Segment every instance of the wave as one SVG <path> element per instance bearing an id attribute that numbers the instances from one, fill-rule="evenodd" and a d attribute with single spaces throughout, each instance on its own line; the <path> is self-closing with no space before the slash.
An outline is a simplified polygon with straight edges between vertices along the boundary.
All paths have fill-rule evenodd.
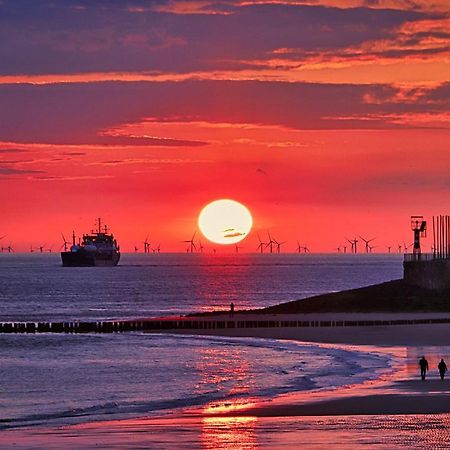
<path id="1" fill-rule="evenodd" d="M 56 423 L 67 424 L 112 418 L 116 419 L 133 416 L 159 414 L 181 408 L 201 407 L 213 403 L 235 402 L 244 403 L 256 398 L 267 399 L 292 392 L 332 389 L 349 384 L 355 384 L 376 378 L 390 366 L 389 358 L 383 354 L 362 352 L 354 348 L 316 344 L 301 343 L 269 339 L 158 335 L 154 336 L 136 335 L 113 340 L 103 339 L 104 346 L 98 347 L 99 340 L 80 342 L 80 349 L 92 343 L 87 354 L 77 356 L 88 367 L 99 367 L 90 374 L 101 378 L 88 393 L 82 384 L 73 399 L 74 407 L 57 408 L 67 402 L 69 394 L 63 392 L 59 398 L 52 396 L 45 381 L 36 377 L 33 390 L 41 385 L 42 392 L 28 390 L 29 401 L 16 410 L 10 409 L 3 412 L 9 416 L 0 420 L 0 429 Z M 128 352 L 138 341 L 141 345 L 137 352 L 145 351 L 148 357 L 155 358 L 147 368 L 138 366 L 142 363 L 138 361 L 130 368 L 123 352 Z M 229 359 L 219 359 L 222 354 L 234 354 L 244 358 L 245 364 L 250 364 L 247 374 L 228 372 L 225 364 L 232 364 Z M 103 379 L 105 370 L 110 370 L 117 364 L 121 370 L 141 370 L 140 379 L 115 377 Z M 55 389 L 65 389 L 67 381 L 54 375 Z M 100 398 L 105 383 L 112 383 L 110 398 Z M 164 382 L 167 372 L 171 370 L 178 386 Z M 206 359 L 198 358 L 200 366 L 193 365 L 192 355 L 204 352 Z M 122 361 L 112 360 L 105 349 L 116 346 L 112 351 Z M 199 377 L 202 373 L 206 381 L 199 385 Z M 76 379 L 70 376 L 69 383 L 77 383 Z M 137 383 L 136 387 L 130 390 L 129 384 Z M 88 403 L 86 398 L 90 394 L 93 401 Z M 171 358 L 187 358 L 182 362 Z M 41 410 L 41 413 L 27 413 L 34 410 Z M 69 370 L 63 364 L 60 370 Z M 56 338 L 49 336 L 51 342 Z M 95 395 L 99 397 L 96 404 Z M 138 397 L 147 396 L 144 400 Z M 70 351 L 70 345 L 65 350 Z"/>

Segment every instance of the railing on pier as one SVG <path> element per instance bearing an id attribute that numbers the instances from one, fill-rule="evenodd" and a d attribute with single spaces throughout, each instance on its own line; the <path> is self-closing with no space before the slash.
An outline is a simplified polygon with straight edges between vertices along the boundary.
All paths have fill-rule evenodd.
<path id="1" fill-rule="evenodd" d="M 422 253 L 418 254 L 408 253 L 404 255 L 404 261 L 407 262 L 423 261 L 442 260 L 450 260 L 450 255 L 446 256 L 442 254 L 434 253 Z"/>
<path id="2" fill-rule="evenodd" d="M 411 253 L 407 253 L 405 254 L 404 255 L 404 260 L 405 262 L 424 261 L 429 261 L 439 259 L 444 259 L 436 254 L 430 253 L 421 253 L 417 254 Z"/>

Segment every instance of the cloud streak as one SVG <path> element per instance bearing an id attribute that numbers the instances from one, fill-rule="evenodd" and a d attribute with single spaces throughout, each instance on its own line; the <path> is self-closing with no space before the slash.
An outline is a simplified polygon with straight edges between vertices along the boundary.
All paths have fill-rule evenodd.
<path id="1" fill-rule="evenodd" d="M 21 143 L 36 143 L 80 145 L 133 145 L 137 147 L 205 147 L 208 140 L 186 139 L 167 136 L 163 138 L 148 136 L 151 129 L 141 134 L 134 132 L 134 138 L 128 135 L 127 127 L 120 129 L 128 123 L 139 123 L 149 116 L 160 122 L 182 122 L 201 121 L 215 123 L 267 125 L 283 126 L 296 129 L 354 129 L 367 128 L 377 129 L 409 126 L 405 123 L 393 122 L 389 116 L 420 116 L 422 125 L 427 114 L 438 118 L 449 109 L 449 84 L 422 90 L 412 103 L 402 94 L 402 89 L 384 85 L 367 86 L 293 83 L 232 82 L 194 81 L 181 83 L 106 83 L 91 85 L 46 85 L 42 86 L 14 85 L 0 86 L 0 140 Z"/>
<path id="2" fill-rule="evenodd" d="M 1 6 L 0 25 L 0 75 L 111 72 L 139 72 L 152 71 L 182 73 L 201 71 L 258 69 L 251 61 L 269 60 L 276 49 L 293 48 L 306 52 L 331 51 L 382 39 L 406 23 L 428 19 L 429 15 L 423 12 L 361 8 L 348 9 L 281 3 L 237 3 L 228 5 L 228 14 L 173 14 L 143 7 L 140 11 L 122 7 L 115 2 L 90 2 L 79 9 L 79 1 L 66 1 L 58 3 L 14 1 L 9 0 Z M 136 8 L 147 3 L 137 2 Z"/>

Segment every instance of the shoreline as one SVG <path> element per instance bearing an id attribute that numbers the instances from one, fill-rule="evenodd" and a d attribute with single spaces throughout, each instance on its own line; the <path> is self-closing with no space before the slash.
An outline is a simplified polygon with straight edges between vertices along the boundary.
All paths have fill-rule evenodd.
<path id="1" fill-rule="evenodd" d="M 448 319 L 449 313 L 322 313 L 300 314 L 279 314 L 241 313 L 237 312 L 231 318 L 228 314 L 226 322 L 222 315 L 186 319 L 197 326 L 151 330 L 145 330 L 146 333 L 162 333 L 194 335 L 285 339 L 306 342 L 352 345 L 367 345 L 416 347 L 421 346 L 441 346 L 446 344 L 444 337 L 450 335 L 450 323 L 438 323 Z M 222 319 L 223 327 L 213 327 L 208 325 L 216 322 Z M 246 323 L 260 323 L 266 325 L 246 327 Z M 381 322 L 401 322 L 397 324 L 376 325 Z M 419 323 L 433 320 L 437 323 Z M 309 326 L 301 326 L 306 322 Z M 181 322 L 187 320 L 182 317 Z"/>
<path id="2" fill-rule="evenodd" d="M 405 347 L 420 349 L 432 345 L 437 356 L 446 346 L 442 338 L 450 333 L 450 324 L 416 324 L 416 325 L 321 327 L 230 328 L 193 330 L 165 330 L 170 334 L 286 339 L 304 342 L 353 347 L 369 352 L 378 351 L 391 355 L 391 362 L 398 356 L 404 364 L 403 372 L 394 362 L 392 367 L 376 379 L 334 389 L 314 392 L 296 392 L 282 395 L 273 399 L 264 399 L 236 407 L 233 402 L 219 401 L 215 404 L 196 409 L 192 408 L 153 417 L 144 416 L 132 418 L 96 421 L 72 425 L 41 425 L 0 431 L 0 441 L 2 445 L 18 448 L 42 447 L 49 448 L 76 448 L 94 446 L 98 448 L 132 448 L 136 445 L 164 448 L 175 444 L 181 432 L 193 439 L 190 448 L 199 446 L 199 438 L 209 426 L 216 434 L 226 432 L 227 439 L 239 439 L 240 434 L 249 427 L 268 427 L 270 434 L 272 425 L 280 423 L 281 431 L 293 430 L 294 436 L 298 423 L 307 423 L 311 420 L 327 424 L 331 421 L 386 420 L 401 420 L 405 416 L 419 417 L 423 420 L 431 420 L 435 415 L 450 414 L 450 377 L 442 382 L 433 371 L 426 382 L 418 380 L 418 369 L 412 377 L 406 369 Z M 347 318 L 356 320 L 369 317 L 389 320 L 394 317 L 423 318 L 424 314 L 362 314 L 326 313 L 328 314 L 282 315 L 283 320 L 294 319 L 326 320 Z M 240 320 L 240 314 L 236 312 L 232 320 Z M 434 312 L 432 316 L 438 318 L 443 316 Z M 251 320 L 247 312 L 245 320 Z M 450 352 L 450 341 L 446 350 Z M 154 442 L 161 442 L 160 447 Z"/>
<path id="3" fill-rule="evenodd" d="M 395 364 L 375 380 L 368 380 L 360 384 L 345 386 L 331 390 L 306 392 L 296 392 L 238 407 L 231 402 L 221 401 L 207 407 L 187 409 L 153 417 L 144 416 L 132 418 L 95 421 L 73 425 L 56 426 L 42 425 L 0 431 L 0 443 L 4 446 L 13 446 L 17 448 L 33 448 L 39 441 L 47 448 L 57 448 L 63 445 L 69 448 L 78 448 L 93 443 L 99 448 L 126 447 L 132 448 L 135 444 L 152 446 L 155 438 L 154 433 L 176 433 L 175 429 L 203 430 L 206 424 L 219 424 L 221 428 L 234 424 L 258 423 L 268 425 L 267 420 L 292 424 L 312 418 L 328 421 L 338 417 L 345 421 L 361 417 L 390 417 L 412 415 L 423 417 L 450 413 L 450 377 L 442 382 L 434 372 L 424 383 L 418 379 L 418 370 L 413 377 L 403 368 Z M 306 331 L 317 334 L 316 339 L 306 340 L 300 329 L 258 329 L 246 330 L 246 336 L 276 339 L 292 339 L 297 341 L 348 346 L 361 351 L 378 351 L 391 355 L 391 361 L 406 356 L 401 354 L 405 345 L 413 348 L 436 344 L 433 338 L 425 345 L 422 338 L 417 336 L 418 326 L 423 332 L 435 328 L 433 336 L 442 335 L 442 326 L 450 331 L 450 324 L 438 325 L 411 325 L 384 327 L 372 333 L 375 327 L 357 328 L 368 341 L 361 345 L 353 327 L 347 327 L 351 334 L 337 335 L 334 329 L 315 328 Z M 189 333 L 187 329 L 183 334 L 197 334 L 242 337 L 238 329 L 198 330 L 203 333 Z M 437 356 L 446 346 L 438 346 L 433 349 Z M 384 338 L 378 348 L 373 346 L 373 341 L 380 341 L 381 334 Z M 141 436 L 136 442 L 135 434 Z"/>

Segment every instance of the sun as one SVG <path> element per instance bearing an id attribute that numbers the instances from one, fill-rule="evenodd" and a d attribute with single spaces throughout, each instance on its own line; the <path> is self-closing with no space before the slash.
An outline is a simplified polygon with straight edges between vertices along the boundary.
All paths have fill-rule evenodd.
<path id="1" fill-rule="evenodd" d="M 246 206 L 236 201 L 229 199 L 220 199 L 207 204 L 201 211 L 198 218 L 198 226 L 203 235 L 209 240 L 215 243 L 222 244 L 234 244 L 244 239 L 248 234 L 252 228 L 253 220 L 250 212 Z"/>

